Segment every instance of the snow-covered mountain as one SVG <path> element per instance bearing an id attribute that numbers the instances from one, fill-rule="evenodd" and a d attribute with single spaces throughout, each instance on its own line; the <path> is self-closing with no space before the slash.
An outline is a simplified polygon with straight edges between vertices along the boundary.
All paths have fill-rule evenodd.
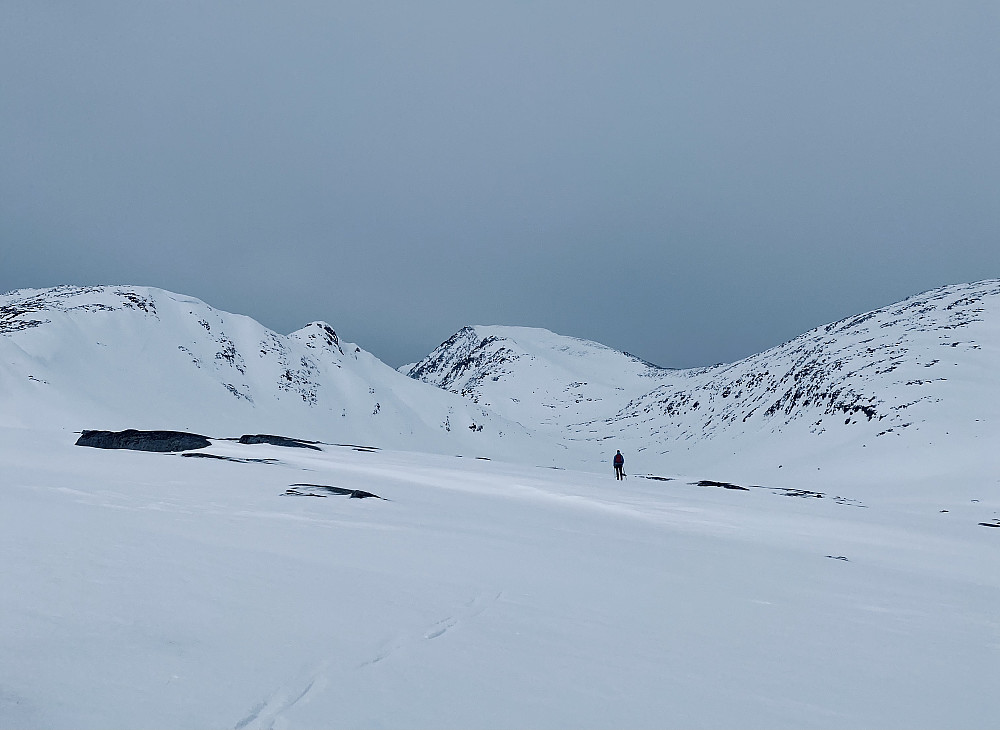
<path id="1" fill-rule="evenodd" d="M 736 466 L 742 475 L 751 466 L 762 482 L 816 467 L 833 456 L 870 469 L 926 471 L 944 466 L 938 452 L 947 443 L 951 456 L 993 465 L 998 458 L 989 447 L 1000 434 L 1000 280 L 990 280 L 929 291 L 890 306 L 820 327 L 770 350 L 732 364 L 688 370 L 667 370 L 605 346 L 536 329 L 515 327 L 466 327 L 417 364 L 399 373 L 354 344 L 344 343 L 327 323 L 315 322 L 285 337 L 247 317 L 221 312 L 196 299 L 152 288 L 128 286 L 20 290 L 0 296 L 0 425 L 81 429 L 165 428 L 225 436 L 264 432 L 329 442 L 361 443 L 422 451 L 485 455 L 567 466 L 601 462 L 621 447 L 633 473 L 684 473 L 725 477 Z"/>
<path id="2" fill-rule="evenodd" d="M 670 372 L 632 356 L 594 342 L 563 336 L 538 328 L 490 326 L 465 327 L 438 347 L 425 360 L 401 370 L 411 377 L 457 393 L 477 403 L 504 413 L 511 418 L 544 430 L 549 427 L 558 437 L 569 424 L 612 415 L 625 403 L 650 391 Z"/>
<path id="3" fill-rule="evenodd" d="M 448 389 L 551 437 L 597 445 L 610 440 L 644 456 L 646 461 L 706 465 L 735 456 L 743 463 L 757 459 L 769 464 L 833 450 L 871 449 L 858 456 L 899 458 L 901 448 L 920 460 L 934 459 L 934 442 L 952 441 L 972 458 L 985 455 L 988 445 L 1000 432 L 1000 279 L 931 290 L 896 304 L 819 327 L 775 348 L 732 364 L 685 370 L 666 370 L 597 344 L 534 329 L 503 327 L 466 327 L 405 372 L 410 376 Z"/>
<path id="4" fill-rule="evenodd" d="M 418 373 L 436 386 L 405 377 L 317 322 L 287 337 L 187 297 L 139 287 L 56 288 L 0 296 L 0 657 L 0 727 L 216 727 L 443 727 L 994 727 L 999 714 L 1000 480 L 997 366 L 999 281 L 943 289 L 815 330 L 746 361 L 708 369 L 667 371 L 605 347 L 537 330 L 471 327 L 452 339 Z M 198 431 L 216 437 L 266 431 L 325 442 L 305 449 L 267 439 L 221 440 L 182 454 L 79 448 L 72 430 L 125 427 Z M 630 478 L 616 482 L 604 461 L 620 446 Z M 456 458 L 476 454 L 516 456 L 519 460 Z M 342 443 L 401 447 L 374 450 Z"/>
<path id="5" fill-rule="evenodd" d="M 525 431 L 471 402 L 404 377 L 355 344 L 343 343 L 330 325 L 316 321 L 285 337 L 247 317 L 219 311 L 199 300 L 153 288 L 131 286 L 63 287 L 40 290 L 18 290 L 0 296 L 0 425 L 81 429 L 167 428 L 224 436 L 268 432 L 331 442 L 346 442 L 453 453 L 455 449 L 486 452 L 498 444 L 526 445 Z"/>

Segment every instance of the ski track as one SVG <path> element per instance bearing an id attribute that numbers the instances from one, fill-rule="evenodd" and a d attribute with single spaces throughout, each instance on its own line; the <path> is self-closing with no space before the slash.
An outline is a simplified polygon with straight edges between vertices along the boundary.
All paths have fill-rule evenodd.
<path id="1" fill-rule="evenodd" d="M 246 716 L 234 726 L 234 730 L 243 730 L 247 728 L 265 730 L 273 730 L 284 719 L 283 715 L 308 697 L 316 689 L 322 688 L 326 683 L 325 671 L 329 663 L 325 661 L 312 671 L 305 674 L 305 679 L 279 687 L 271 695 L 252 707 Z M 292 691 L 289 687 L 297 687 Z"/>
<path id="2" fill-rule="evenodd" d="M 326 672 L 329 662 L 324 660 L 319 666 L 299 679 L 280 686 L 267 697 L 253 706 L 242 719 L 233 726 L 235 730 L 270 730 L 283 725 L 284 715 L 326 684 Z M 491 596 L 482 592 L 461 605 L 453 612 L 423 630 L 396 640 L 383 647 L 374 657 L 355 668 L 362 669 L 380 663 L 401 649 L 420 641 L 437 639 L 467 621 L 476 618 L 502 598 L 503 591 Z"/>
<path id="3" fill-rule="evenodd" d="M 403 648 L 423 640 L 428 641 L 438 638 L 467 621 L 479 616 L 502 598 L 503 591 L 499 591 L 490 598 L 487 593 L 481 593 L 459 606 L 457 610 L 432 624 L 424 630 L 401 638 L 387 644 L 371 659 L 357 666 L 359 670 L 379 663 L 387 659 L 393 654 Z"/>

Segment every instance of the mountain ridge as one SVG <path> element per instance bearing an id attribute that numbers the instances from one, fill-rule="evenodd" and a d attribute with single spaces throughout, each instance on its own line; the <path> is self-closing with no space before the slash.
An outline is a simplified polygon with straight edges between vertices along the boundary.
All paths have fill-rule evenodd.
<path id="1" fill-rule="evenodd" d="M 602 463 L 610 442 L 650 469 L 725 469 L 749 461 L 773 469 L 809 460 L 810 454 L 839 449 L 846 457 L 889 464 L 902 459 L 928 464 L 934 457 L 925 447 L 936 439 L 962 440 L 971 458 L 999 433 L 1000 395 L 995 374 L 1000 366 L 1000 279 L 931 289 L 894 304 L 817 327 L 771 349 L 733 363 L 679 370 L 660 367 L 604 345 L 535 328 L 474 325 L 460 330 L 421 361 L 396 371 L 353 343 L 343 342 L 331 324 L 316 320 L 284 336 L 243 315 L 222 312 L 196 298 L 149 287 L 117 286 L 22 289 L 0 295 L 0 393 L 9 405 L 0 419 L 7 426 L 171 429 L 231 435 L 252 432 L 283 433 L 293 437 L 449 453 L 475 453 L 547 463 Z"/>
<path id="2" fill-rule="evenodd" d="M 520 428 L 456 396 L 406 378 L 355 344 L 343 342 L 331 325 L 317 320 L 288 335 L 280 335 L 246 316 L 215 309 L 198 299 L 150 287 L 120 286 L 20 289 L 0 296 L 0 392 L 10 406 L 0 416 L 3 426 L 124 429 L 131 428 L 169 429 L 233 435 L 250 432 L 279 432 L 294 436 L 449 452 L 490 447 L 490 440 L 526 442 L 527 434 Z M 474 424 L 480 429 L 474 433 L 465 427 Z"/>

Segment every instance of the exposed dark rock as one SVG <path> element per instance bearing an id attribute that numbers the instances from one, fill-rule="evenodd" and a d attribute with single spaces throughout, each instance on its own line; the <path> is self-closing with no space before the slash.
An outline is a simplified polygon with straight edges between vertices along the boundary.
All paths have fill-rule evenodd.
<path id="1" fill-rule="evenodd" d="M 849 559 L 845 556 L 839 556 L 827 555 L 824 557 L 838 560 L 845 561 L 849 561 Z"/>
<path id="2" fill-rule="evenodd" d="M 748 491 L 750 490 L 746 487 L 745 487 L 729 483 L 709 480 L 701 480 L 695 483 L 698 486 L 705 486 L 720 487 L 731 490 Z"/>
<path id="3" fill-rule="evenodd" d="M 244 435 L 240 437 L 239 443 L 244 444 L 267 444 L 285 447 L 302 448 L 317 450 L 322 450 L 313 444 L 318 443 L 280 436 L 264 434 L 257 434 L 255 435 Z"/>
<path id="4" fill-rule="evenodd" d="M 368 491 L 348 489 L 334 486 L 312 484 L 298 483 L 293 485 L 283 494 L 286 496 L 301 496 L 326 497 L 331 494 L 345 496 L 358 499 L 370 498 L 385 499 Z"/>
<path id="5" fill-rule="evenodd" d="M 639 475 L 639 478 L 643 478 L 648 479 L 660 481 L 671 481 L 674 479 L 672 478 L 653 475 Z"/>
<path id="6" fill-rule="evenodd" d="M 379 447 L 359 445 L 349 444 L 333 444 L 336 446 L 347 448 L 357 451 L 363 452 L 374 453 L 380 451 Z"/>
<path id="7" fill-rule="evenodd" d="M 731 490 L 746 491 L 753 489 L 769 489 L 772 494 L 791 497 L 822 499 L 827 498 L 825 494 L 809 490 L 779 487 L 769 487 L 762 485 L 751 485 L 747 487 L 729 483 L 710 480 L 701 480 L 690 484 L 705 487 L 720 487 Z M 839 496 L 829 498 L 838 504 L 854 506 L 863 508 L 867 506 L 856 500 Z M 667 482 L 667 478 L 648 475 L 640 478 L 655 479 Z"/>
<path id="8" fill-rule="evenodd" d="M 192 453 L 184 453 L 180 455 L 184 457 L 203 458 L 221 460 L 238 463 L 252 463 L 275 464 L 280 462 L 278 460 L 266 458 L 262 459 L 248 458 L 237 458 L 207 453 L 196 452 Z"/>
<path id="9" fill-rule="evenodd" d="M 324 322 L 317 321 L 311 323 L 298 334 L 305 336 L 303 337 L 307 347 L 315 349 L 318 347 L 335 348 L 342 356 L 344 353 L 338 335 L 330 325 Z M 360 352 L 359 347 L 355 352 Z"/>
<path id="10" fill-rule="evenodd" d="M 824 498 L 824 494 L 808 490 L 787 488 L 775 488 L 775 494 L 782 494 L 783 496 L 809 498 L 816 498 L 820 499 Z"/>
<path id="11" fill-rule="evenodd" d="M 991 522 L 980 522 L 979 525 L 994 528 L 1000 528 L 1000 518 Z"/>
<path id="12" fill-rule="evenodd" d="M 803 489 L 785 488 L 771 488 L 773 494 L 791 497 L 824 499 L 828 497 L 823 493 Z M 867 506 L 857 500 L 838 496 L 834 496 L 829 498 L 837 504 L 854 506 L 863 508 Z M 770 487 L 759 487 L 762 488 L 768 488 Z"/>
<path id="13" fill-rule="evenodd" d="M 520 356 L 511 349 L 501 344 L 503 340 L 495 336 L 488 336 L 481 339 L 472 327 L 465 327 L 443 343 L 422 361 L 413 366 L 406 374 L 412 378 L 430 383 L 457 392 L 476 401 L 475 386 L 488 377 L 495 381 L 505 373 L 504 364 L 518 360 Z M 460 381 L 465 384 L 458 388 Z"/>
<path id="14" fill-rule="evenodd" d="M 130 429 L 118 432 L 95 430 L 84 430 L 75 445 L 107 449 L 125 449 L 154 452 L 174 452 L 205 448 L 211 443 L 207 437 L 191 433 L 172 431 L 142 431 Z"/>

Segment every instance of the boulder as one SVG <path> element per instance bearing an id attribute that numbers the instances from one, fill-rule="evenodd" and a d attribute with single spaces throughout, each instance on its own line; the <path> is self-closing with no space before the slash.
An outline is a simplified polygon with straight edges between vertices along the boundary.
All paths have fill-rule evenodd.
<path id="1" fill-rule="evenodd" d="M 143 431 L 129 429 L 118 432 L 95 430 L 84 430 L 75 445 L 107 449 L 125 449 L 154 452 L 177 452 L 204 448 L 210 445 L 209 439 L 203 435 L 174 431 Z"/>

